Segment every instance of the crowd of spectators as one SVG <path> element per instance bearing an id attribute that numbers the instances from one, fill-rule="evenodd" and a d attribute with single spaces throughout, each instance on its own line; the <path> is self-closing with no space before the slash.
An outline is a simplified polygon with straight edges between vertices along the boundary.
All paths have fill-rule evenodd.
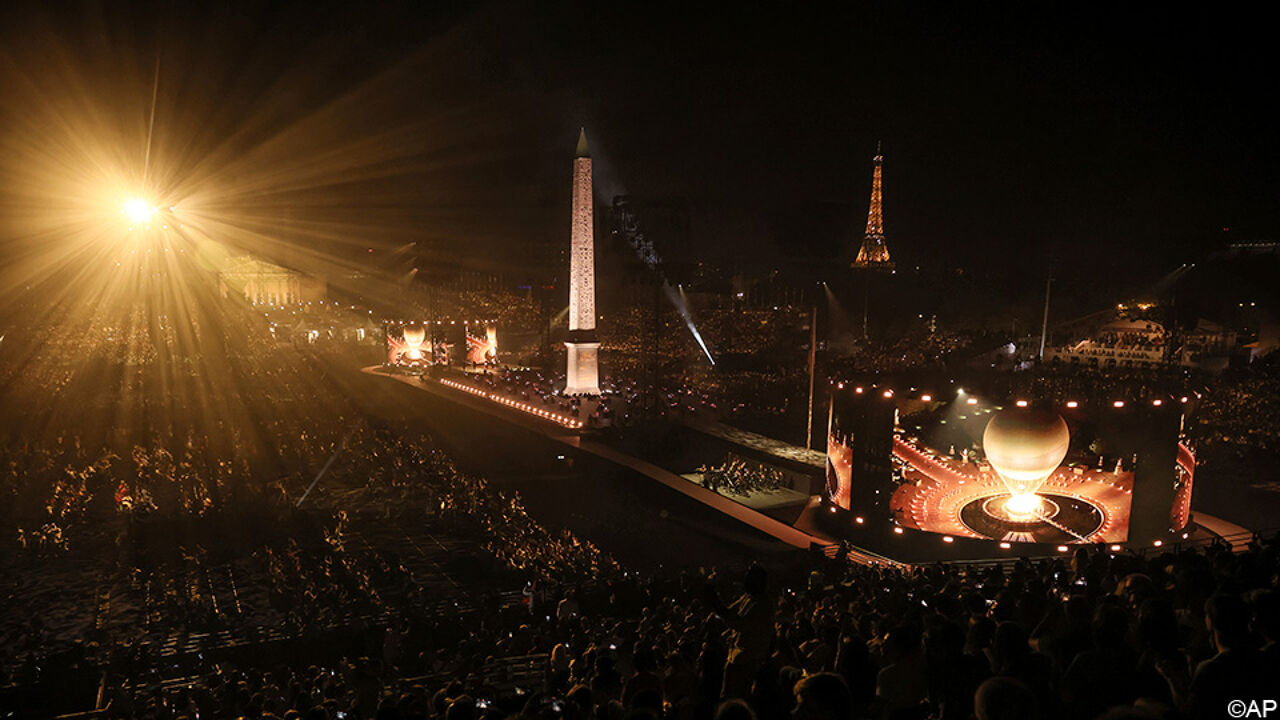
<path id="1" fill-rule="evenodd" d="M 1229 370 L 1209 382 L 1202 393 L 1191 429 L 1202 455 L 1218 459 L 1230 468 L 1233 475 L 1265 482 L 1275 480 L 1270 471 L 1280 460 L 1280 356 L 1274 354 L 1256 361 L 1247 369 Z"/>
<path id="2" fill-rule="evenodd" d="M 480 282 L 468 287 L 447 287 L 412 284 L 402 289 L 398 296 L 396 311 L 402 313 L 402 319 L 434 318 L 454 321 L 460 324 L 471 321 L 494 322 L 501 328 L 524 332 L 537 329 L 546 320 L 545 313 L 529 292 L 518 293 L 500 289 L 496 283 Z"/>
<path id="3" fill-rule="evenodd" d="M 478 313 L 487 319 L 495 319 L 500 327 L 526 328 L 535 327 L 542 321 L 543 316 L 537 303 L 528 294 L 462 292 L 458 299 L 459 313 L 475 315 Z"/>
<path id="4" fill-rule="evenodd" d="M 744 397 L 750 397 L 763 414 L 780 410 L 803 382 L 805 353 L 809 338 L 807 330 L 808 314 L 795 308 L 705 308 L 694 311 L 694 324 L 717 364 L 713 366 L 683 319 L 665 303 L 655 324 L 651 308 L 630 308 L 601 322 L 603 364 L 612 376 L 625 378 L 634 395 L 653 397 L 657 407 L 683 413 L 712 411 L 717 415 L 733 413 Z"/>
<path id="5" fill-rule="evenodd" d="M 1146 557 L 1082 548 L 1069 558 L 984 567 L 941 564 L 911 569 L 863 566 L 815 555 L 777 570 L 687 572 L 558 583 L 551 577 L 522 603 L 469 619 L 455 652 L 437 651 L 426 675 L 405 676 L 394 661 L 427 640 L 405 626 L 392 626 L 382 635 L 381 652 L 321 665 L 222 667 L 195 685 L 168 692 L 159 703 L 121 693 L 116 715 L 124 717 L 483 718 L 889 718 L 1193 718 L 1222 716 L 1231 701 L 1265 699 L 1280 672 L 1280 597 L 1276 591 L 1280 544 L 1258 539 L 1240 554 L 1223 545 L 1174 550 Z M 501 657 L 525 659 L 535 670 L 515 679 L 486 672 Z"/>
<path id="6" fill-rule="evenodd" d="M 565 530 L 547 529 L 529 515 L 519 497 L 459 471 L 429 436 L 390 430 L 364 420 L 331 377 L 317 349 L 280 343 L 261 314 L 247 312 L 233 319 L 240 343 L 220 345 L 206 363 L 135 363 L 139 344 L 167 360 L 196 358 L 209 346 L 83 341 L 74 357 L 58 357 L 76 328 L 54 328 L 51 342 L 1 345 L 6 421 L 0 440 L 0 576 L 5 579 L 0 626 L 0 685 L 54 683 L 71 666 L 109 669 L 107 686 L 131 687 L 149 673 L 173 674 L 178 666 L 161 668 L 155 650 L 191 633 L 232 632 L 239 642 L 259 643 L 263 627 L 292 638 L 347 632 L 353 624 L 383 623 L 443 599 L 397 559 L 395 551 L 350 536 L 355 517 L 382 516 L 413 534 L 417 518 L 467 542 L 476 567 L 468 571 L 476 588 L 550 575 L 567 579 L 614 574 L 617 563 L 591 543 Z M 78 394 L 107 381 L 113 403 L 81 402 Z M 443 620 L 415 626 L 427 633 Z M 208 381 L 218 381 L 219 394 L 209 393 Z M 421 667 L 444 661 L 418 657 Z M 37 422 L 22 421 L 33 410 Z"/>
<path id="7" fill-rule="evenodd" d="M 1165 332 L 1125 331 L 1110 330 L 1098 334 L 1096 338 L 1092 339 L 1094 343 L 1103 347 L 1131 350 L 1140 350 L 1161 349 L 1167 346 L 1167 338 Z"/>
<path id="8" fill-rule="evenodd" d="M 970 334 L 939 331 L 933 332 L 917 331 L 894 339 L 866 341 L 850 347 L 848 351 L 830 359 L 827 365 L 828 374 L 835 377 L 872 373 L 888 373 L 912 370 L 945 368 L 955 355 L 974 348 L 974 338 Z"/>
<path id="9" fill-rule="evenodd" d="M 430 437 L 372 426 L 343 395 L 309 349 L 280 347 L 262 326 L 198 364 L 161 319 L 141 318 L 125 341 L 87 335 L 68 358 L 3 359 L 8 418 L 34 398 L 61 398 L 85 414 L 85 430 L 111 422 L 61 393 L 108 377 L 120 379 L 112 410 L 126 431 L 91 440 L 71 426 L 9 423 L 0 446 L 0 539 L 5 577 L 58 583 L 75 573 L 122 572 L 131 590 L 115 598 L 120 622 L 80 638 L 39 609 L 59 590 L 6 584 L 1 686 L 57 682 L 75 666 L 100 670 L 105 715 L 124 718 L 432 718 L 468 720 L 514 716 L 601 720 L 781 718 L 976 718 L 1214 717 L 1232 700 L 1264 699 L 1280 675 L 1280 544 L 1259 538 L 1241 553 L 1221 544 L 1138 556 L 1089 547 L 1063 559 L 990 566 L 870 567 L 815 555 L 778 567 L 636 574 L 581 537 L 540 525 L 517 496 L 461 471 Z M 371 547 L 355 525 L 392 524 L 411 517 L 477 543 L 475 583 L 488 573 L 525 585 L 516 603 L 484 594 L 467 607 L 450 608 L 394 553 Z M 1246 419 L 1274 433 L 1275 370 L 1264 364 L 1206 403 L 1212 442 L 1234 442 Z M 244 629 L 237 641 L 250 648 L 231 661 L 197 662 L 179 685 L 137 636 Z M 873 370 L 940 362 L 964 340 L 930 335 L 862 350 L 849 367 Z M 1134 376 L 1101 380 L 1065 373 L 1009 381 L 1042 383 L 1046 392 L 1134 390 Z M 480 381 L 545 403 L 558 377 L 490 373 Z M 713 469 L 716 489 L 764 489 L 774 481 L 733 457 Z M 685 408 L 716 407 L 742 388 L 699 389 L 691 381 L 659 395 Z M 295 641 L 287 654 L 271 650 L 259 635 L 264 624 Z M 95 353 L 124 374 L 78 377 Z M 503 676 L 492 669 L 523 657 L 535 672 Z M 649 390 L 609 380 L 618 397 L 639 397 Z M 61 333 L 53 346 L 67 353 L 74 342 Z M 1167 390 L 1153 375 L 1149 391 Z"/>
<path id="10" fill-rule="evenodd" d="M 248 460 L 207 460 L 193 447 L 178 448 L 177 457 L 166 448 L 136 448 L 122 457 L 109 450 L 92 456 L 75 439 L 49 447 L 3 448 L 6 543 L 16 561 L 29 563 L 102 551 L 89 546 L 102 540 L 104 527 L 111 530 L 118 553 L 109 560 L 134 574 L 144 618 L 157 606 L 170 626 L 218 630 L 234 619 L 207 617 L 211 596 L 174 579 L 200 575 L 202 565 L 217 564 L 239 550 L 260 555 L 270 582 L 271 605 L 292 618 L 285 624 L 299 627 L 352 614 L 386 614 L 392 611 L 373 589 L 372 575 L 382 574 L 380 585 L 406 585 L 403 569 L 350 554 L 343 532 L 348 514 L 373 503 L 375 512 L 394 499 L 477 539 L 498 564 L 523 576 L 573 577 L 613 573 L 616 563 L 590 543 L 568 532 L 547 530 L 528 514 L 518 495 L 490 488 L 484 479 L 463 474 L 429 437 L 362 426 L 346 434 L 328 471 L 337 486 L 354 484 L 364 494 L 319 506 L 315 536 L 324 540 L 303 548 L 293 538 L 309 531 L 287 491 L 299 496 L 305 489 L 299 482 L 253 482 Z M 285 453 L 314 458 L 334 448 L 323 432 L 304 433 L 280 444 Z M 43 637 L 24 635 L 19 617 L 3 624 L 10 633 L 10 649 L 39 652 Z M 419 587 L 408 598 L 424 597 Z"/>
<path id="11" fill-rule="evenodd" d="M 802 354 L 809 340 L 808 333 L 809 313 L 807 309 L 789 306 L 780 308 L 724 308 L 708 309 L 699 313 L 697 325 L 698 331 L 719 353 L 740 354 Z"/>

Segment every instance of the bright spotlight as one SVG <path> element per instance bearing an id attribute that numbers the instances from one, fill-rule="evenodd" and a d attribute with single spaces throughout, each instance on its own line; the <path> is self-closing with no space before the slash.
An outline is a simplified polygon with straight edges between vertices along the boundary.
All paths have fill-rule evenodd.
<path id="1" fill-rule="evenodd" d="M 1018 518 L 1034 516 L 1038 514 L 1042 507 L 1042 502 L 1040 498 L 1033 493 L 1012 494 L 1004 503 L 1004 509 L 1011 515 Z"/>
<path id="2" fill-rule="evenodd" d="M 144 224 L 149 222 L 156 213 L 156 208 L 151 205 L 141 198 L 135 197 L 127 200 L 124 204 L 121 211 L 133 224 Z"/>

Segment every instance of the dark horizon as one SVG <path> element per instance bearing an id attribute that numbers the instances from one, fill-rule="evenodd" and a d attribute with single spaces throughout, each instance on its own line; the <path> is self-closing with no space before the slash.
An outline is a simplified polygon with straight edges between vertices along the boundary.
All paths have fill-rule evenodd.
<path id="1" fill-rule="evenodd" d="M 838 266 L 861 240 L 876 142 L 884 141 L 886 243 L 900 268 L 964 269 L 1021 296 L 1035 293 L 1047 275 L 1132 291 L 1234 239 L 1267 240 L 1277 237 L 1280 145 L 1268 126 L 1278 101 L 1260 85 L 1272 56 L 1260 23 L 1220 13 L 1157 16 L 1137 8 L 1054 12 L 1012 5 L 972 10 L 860 7 L 802 14 L 779 7 L 682 10 L 504 3 L 425 10 L 406 2 L 370 8 L 286 3 L 249 9 L 90 5 L 69 9 L 8 8 L 3 65 L 8 166 L 0 183 L 8 208 L 30 209 L 28 163 L 43 157 L 51 113 L 83 113 L 114 124 L 121 162 L 141 163 L 153 79 L 158 77 L 154 152 L 175 180 L 214 168 L 220 182 L 245 184 L 217 199 L 245 215 L 236 223 L 280 240 L 272 255 L 285 262 L 319 251 L 335 262 L 360 264 L 368 247 L 381 252 L 416 241 L 422 266 L 449 264 L 485 272 L 555 272 L 566 232 L 569 167 L 578 127 L 586 126 L 595 162 L 598 208 L 618 194 L 679 199 L 690 207 L 690 244 L 665 249 L 669 257 L 755 271 L 790 264 Z M 9 236 L 25 229 L 9 216 Z"/>

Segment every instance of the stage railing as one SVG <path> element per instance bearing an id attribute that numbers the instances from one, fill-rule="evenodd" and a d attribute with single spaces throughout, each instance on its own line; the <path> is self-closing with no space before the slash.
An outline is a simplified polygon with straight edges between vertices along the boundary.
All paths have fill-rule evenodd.
<path id="1" fill-rule="evenodd" d="M 938 565 L 957 566 L 976 569 L 1011 566 L 1022 560 L 1039 561 L 1059 559 L 1068 560 L 1077 548 L 1094 548 L 1104 544 L 1077 544 L 1067 545 L 1067 552 L 1045 552 L 1037 554 L 1023 554 L 1002 558 L 988 558 L 976 560 L 941 560 L 922 563 L 905 563 L 896 561 L 855 546 L 842 548 L 838 543 L 824 547 L 823 552 L 827 558 L 843 557 L 851 562 L 867 565 L 877 564 L 905 569 Z M 1146 558 L 1168 552 L 1177 552 L 1200 549 L 1223 544 L 1236 554 L 1245 552 L 1252 542 L 1280 535 L 1280 527 L 1258 531 L 1248 531 L 1207 538 L 1184 540 L 1140 548 L 1124 548 L 1116 553 Z"/>
<path id="2" fill-rule="evenodd" d="M 1170 552 L 1176 553 L 1189 550 L 1198 550 L 1216 545 L 1222 545 L 1231 549 L 1232 553 L 1237 554 L 1247 551 L 1254 540 L 1263 540 L 1280 534 L 1280 528 L 1261 531 L 1251 531 L 1195 540 L 1188 539 L 1179 542 L 1141 548 L 1125 548 L 1113 554 L 1120 554 L 1146 558 Z M 1103 544 L 1094 544 L 1080 545 L 1068 545 L 1068 551 L 1064 553 L 1052 553 L 1002 558 L 991 558 L 979 560 L 961 560 L 939 561 L 944 565 L 971 568 L 983 568 L 1012 566 L 1021 560 L 1039 561 L 1058 559 L 1069 560 L 1076 549 L 1082 547 L 1091 549 Z M 919 566 L 935 565 L 939 563 L 923 563 Z"/>

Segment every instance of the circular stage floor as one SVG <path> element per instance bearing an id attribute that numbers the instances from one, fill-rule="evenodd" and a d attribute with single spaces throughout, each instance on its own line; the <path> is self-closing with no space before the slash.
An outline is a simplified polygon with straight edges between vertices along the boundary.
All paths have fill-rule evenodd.
<path id="1" fill-rule="evenodd" d="M 1020 520 L 1002 512 L 1002 502 L 1010 496 L 1005 485 L 988 465 L 956 459 L 898 438 L 894 442 L 894 456 L 902 481 L 894 490 L 889 504 L 894 520 L 903 527 L 957 536 L 1015 542 L 1066 543 L 1079 542 L 1122 542 L 1127 539 L 1133 474 L 1059 467 L 1037 491 L 1043 502 L 1037 517 Z"/>
<path id="2" fill-rule="evenodd" d="M 1086 500 L 1054 494 L 1041 494 L 1042 508 L 1036 515 L 1025 519 L 1016 519 L 1001 511 L 1001 504 L 1011 496 L 1005 493 L 972 500 L 960 509 L 960 521 L 974 534 L 992 539 L 1015 542 L 1068 543 L 1093 535 L 1103 523 L 1104 512 Z"/>

